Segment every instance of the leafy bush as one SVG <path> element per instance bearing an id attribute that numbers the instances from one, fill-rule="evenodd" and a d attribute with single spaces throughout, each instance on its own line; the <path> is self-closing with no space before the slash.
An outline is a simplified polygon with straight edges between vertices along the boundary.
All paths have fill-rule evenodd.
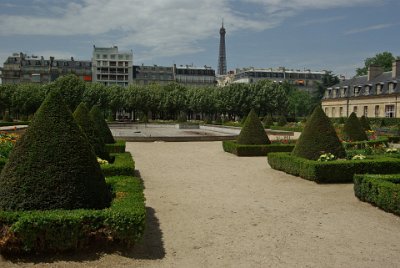
<path id="1" fill-rule="evenodd" d="M 355 195 L 362 201 L 368 202 L 379 207 L 384 210 L 395 214 L 400 215 L 400 174 L 394 174 L 390 175 L 358 175 L 354 176 L 354 187 Z"/>
<path id="2" fill-rule="evenodd" d="M 105 179 L 97 162 L 96 157 L 86 137 L 74 120 L 70 111 L 67 107 L 62 98 L 56 91 L 51 91 L 36 113 L 31 125 L 19 139 L 9 157 L 8 161 L 2 170 L 0 177 L 0 210 L 41 210 L 54 209 L 103 208 L 109 205 L 111 198 L 109 189 L 105 183 Z"/>
<path id="3" fill-rule="evenodd" d="M 317 106 L 308 120 L 306 125 L 303 130 L 293 151 L 294 156 L 302 157 L 308 159 L 314 160 L 318 159 L 321 154 L 326 153 L 330 153 L 334 155 L 338 158 L 342 158 L 346 156 L 345 151 L 329 119 L 325 114 L 320 106 Z"/>
<path id="4" fill-rule="evenodd" d="M 294 144 L 277 144 L 255 145 L 245 145 L 239 144 L 235 141 L 223 141 L 223 148 L 225 152 L 228 152 L 234 154 L 238 156 L 265 156 L 272 152 L 290 152 L 294 149 Z"/>
<path id="5" fill-rule="evenodd" d="M 106 122 L 105 121 L 100 109 L 97 105 L 94 105 L 90 111 L 90 115 L 94 122 L 98 133 L 100 133 L 100 136 L 106 144 L 110 144 L 115 143 L 115 141 L 109 128 Z"/>
<path id="6" fill-rule="evenodd" d="M 110 207 L 102 210 L 84 210 L 84 209 L 72 210 L 20 211 L 16 212 L 0 211 L 0 251 L 6 253 L 35 252 L 58 252 L 84 249 L 94 244 L 105 246 L 115 243 L 131 246 L 142 237 L 145 226 L 145 208 L 142 182 L 138 178 L 119 176 L 107 178 L 107 182 L 113 190 L 115 198 L 113 199 Z"/>
<path id="7" fill-rule="evenodd" d="M 95 126 L 94 122 L 89 114 L 89 111 L 84 103 L 82 102 L 77 107 L 73 114 L 75 120 L 81 128 L 86 135 L 96 155 L 102 159 L 106 160 L 110 162 L 114 161 L 106 150 L 104 141 L 101 139 L 100 134 Z"/>
<path id="8" fill-rule="evenodd" d="M 343 145 L 346 150 L 349 149 L 363 149 L 367 147 L 368 146 L 372 147 L 381 146 L 387 147 L 388 145 L 389 140 L 388 137 L 380 137 L 379 139 L 373 140 L 364 141 L 352 142 L 343 142 Z"/>
<path id="9" fill-rule="evenodd" d="M 126 148 L 126 142 L 123 140 L 116 140 L 116 143 L 112 144 L 107 144 L 105 145 L 106 151 L 108 151 L 110 153 L 124 153 Z"/>
<path id="10" fill-rule="evenodd" d="M 350 114 L 350 115 L 344 126 L 344 131 L 345 139 L 351 141 L 363 141 L 368 140 L 368 138 L 359 120 L 354 112 Z"/>
<path id="11" fill-rule="evenodd" d="M 238 144 L 253 145 L 269 144 L 271 143 L 261 123 L 254 110 L 252 109 L 248 115 L 239 135 L 237 141 Z"/>
<path id="12" fill-rule="evenodd" d="M 105 165 L 101 165 L 101 169 L 105 177 L 120 175 L 132 176 L 134 175 L 135 165 L 134 160 L 133 160 L 131 155 L 128 151 L 124 153 L 120 153 L 111 155 L 115 157 L 115 159 L 114 163 Z"/>
<path id="13" fill-rule="evenodd" d="M 1 171 L 8 160 L 4 158 L 0 158 L 0 173 Z"/>
<path id="14" fill-rule="evenodd" d="M 375 159 L 355 160 L 341 160 L 322 162 L 310 160 L 294 156 L 289 153 L 270 153 L 268 156 L 268 164 L 274 169 L 280 170 L 293 175 L 302 177 L 302 178 L 320 183 L 335 183 L 352 182 L 354 174 L 364 174 L 368 173 L 377 174 L 391 174 L 400 172 L 400 160 L 388 157 L 383 157 Z"/>

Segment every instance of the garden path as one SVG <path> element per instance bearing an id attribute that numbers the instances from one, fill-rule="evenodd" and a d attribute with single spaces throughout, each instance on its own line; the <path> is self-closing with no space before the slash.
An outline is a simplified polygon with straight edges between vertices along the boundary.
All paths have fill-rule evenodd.
<path id="1" fill-rule="evenodd" d="M 268 165 L 265 157 L 239 157 L 223 152 L 221 142 L 200 142 L 174 143 L 154 142 L 152 143 L 128 143 L 127 148 L 133 155 L 138 169 L 144 182 L 148 220 L 148 225 L 144 239 L 132 252 L 105 254 L 98 256 L 75 256 L 68 260 L 60 260 L 46 263 L 35 263 L 42 267 L 397 267 L 400 262 L 400 218 L 358 200 L 354 195 L 352 184 L 320 185 L 271 169 Z M 24 262 L 23 266 L 36 266 L 34 262 Z M 0 261 L 0 266 L 10 264 Z"/>

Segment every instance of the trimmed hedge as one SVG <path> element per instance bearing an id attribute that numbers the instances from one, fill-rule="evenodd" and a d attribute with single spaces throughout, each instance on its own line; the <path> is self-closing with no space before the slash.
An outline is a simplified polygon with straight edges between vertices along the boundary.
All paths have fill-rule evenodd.
<path id="1" fill-rule="evenodd" d="M 115 156 L 115 161 L 111 164 L 109 164 L 101 165 L 101 169 L 103 173 L 106 177 L 119 175 L 132 176 L 134 175 L 135 165 L 135 163 L 130 153 L 129 152 L 125 152 L 125 153 L 112 154 L 112 156 Z"/>
<path id="2" fill-rule="evenodd" d="M 346 122 L 343 129 L 345 137 L 347 140 L 356 141 L 364 141 L 368 140 L 368 138 L 363 127 L 362 126 L 360 121 L 354 112 L 352 112 Z"/>
<path id="3" fill-rule="evenodd" d="M 119 176 L 107 178 L 107 182 L 112 188 L 115 196 L 109 208 L 98 210 L 81 209 L 73 210 L 22 211 L 12 212 L 0 211 L 0 253 L 39 252 L 58 252 L 82 249 L 95 245 L 107 246 L 112 243 L 119 243 L 124 245 L 131 246 L 142 237 L 145 226 L 145 207 L 142 182 L 139 178 Z"/>
<path id="4" fill-rule="evenodd" d="M 368 202 L 379 207 L 384 210 L 395 214 L 400 215 L 400 174 L 394 174 L 390 175 L 358 175 L 354 176 L 354 188 L 355 194 L 361 201 Z"/>
<path id="5" fill-rule="evenodd" d="M 286 126 L 272 126 L 272 124 L 269 128 L 272 130 L 281 130 L 285 131 L 302 132 L 304 129 L 304 127 L 300 126 L 296 127 Z"/>
<path id="6" fill-rule="evenodd" d="M 322 162 L 310 160 L 294 156 L 289 153 L 270 153 L 268 156 L 268 164 L 274 169 L 280 170 L 293 175 L 302 177 L 302 178 L 320 183 L 339 183 L 352 182 L 354 174 L 364 174 L 368 173 L 377 174 L 391 174 L 400 172 L 400 160 L 388 157 L 384 157 L 376 159 L 354 160 L 341 160 Z"/>
<path id="7" fill-rule="evenodd" d="M 0 173 L 1 171 L 5 165 L 7 161 L 8 160 L 4 158 L 0 158 Z"/>
<path id="8" fill-rule="evenodd" d="M 249 145 L 256 145 L 269 144 L 271 143 L 261 123 L 254 110 L 252 109 L 249 113 L 241 130 L 240 133 L 237 138 L 237 142 L 238 144 Z"/>
<path id="9" fill-rule="evenodd" d="M 388 138 L 389 137 L 380 137 L 379 139 L 373 140 L 364 141 L 352 142 L 344 142 L 342 143 L 345 149 L 349 149 L 353 148 L 362 149 L 367 145 L 371 147 L 376 147 L 374 146 L 381 145 L 388 146 L 388 142 L 390 142 Z"/>
<path id="10" fill-rule="evenodd" d="M 293 149 L 295 145 L 293 144 L 279 144 L 257 145 L 245 145 L 239 144 L 235 141 L 224 141 L 222 142 L 224 151 L 227 152 L 234 154 L 238 156 L 267 156 L 269 153 L 274 152 L 291 152 Z"/>
<path id="11" fill-rule="evenodd" d="M 126 141 L 122 140 L 116 140 L 116 143 L 109 144 L 105 144 L 106 150 L 107 151 L 110 153 L 124 153 L 126 148 Z"/>

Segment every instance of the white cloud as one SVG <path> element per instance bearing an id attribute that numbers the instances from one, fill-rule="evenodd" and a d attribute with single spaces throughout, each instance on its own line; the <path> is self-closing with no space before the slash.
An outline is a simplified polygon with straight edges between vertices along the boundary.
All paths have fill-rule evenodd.
<path id="1" fill-rule="evenodd" d="M 395 24 L 375 24 L 377 25 L 372 25 L 367 27 L 359 28 L 350 30 L 343 33 L 347 35 L 354 34 L 371 31 L 376 30 L 378 30 L 391 27 L 397 25 Z"/>
<path id="2" fill-rule="evenodd" d="M 154 0 L 150 1 L 130 0 L 80 0 L 56 2 L 50 2 L 46 0 L 36 0 L 33 5 L 36 10 L 42 10 L 37 14 L 33 13 L 29 15 L 0 15 L 0 36 L 21 35 L 69 36 L 80 35 L 88 36 L 92 40 L 102 40 L 103 43 L 116 44 L 122 48 L 131 49 L 140 46 L 147 49 L 146 54 L 142 58 L 150 58 L 154 55 L 161 56 L 171 56 L 198 52 L 204 49 L 197 43 L 213 36 L 218 37 L 218 29 L 223 17 L 229 35 L 239 30 L 260 31 L 278 26 L 286 17 L 291 16 L 300 10 L 308 8 L 327 8 L 375 3 L 383 0 L 253 0 L 201 0 Z M 248 6 L 247 11 L 240 10 L 236 7 L 239 2 Z M 39 15 L 47 12 L 47 16 Z"/>

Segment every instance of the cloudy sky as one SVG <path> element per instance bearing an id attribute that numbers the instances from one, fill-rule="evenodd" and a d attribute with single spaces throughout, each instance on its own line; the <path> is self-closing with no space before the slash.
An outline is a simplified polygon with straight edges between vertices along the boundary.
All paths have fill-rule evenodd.
<path id="1" fill-rule="evenodd" d="M 354 75 L 356 68 L 362 66 L 365 58 L 373 56 L 378 52 L 388 51 L 400 57 L 400 0 L 149 0 L 145 1 L 131 0 L 0 0 L 0 63 L 15 51 L 47 57 L 51 55 L 61 58 L 91 59 L 93 45 L 108 47 L 116 45 L 122 50 L 132 50 L 134 54 L 134 64 L 157 65 L 169 66 L 175 63 L 179 65 L 193 64 L 197 66 L 209 65 L 217 69 L 217 61 L 219 41 L 219 30 L 223 18 L 226 30 L 227 62 L 229 70 L 249 66 L 266 68 L 284 66 L 290 69 L 331 70 L 337 74 L 343 74 L 349 77 Z"/>

